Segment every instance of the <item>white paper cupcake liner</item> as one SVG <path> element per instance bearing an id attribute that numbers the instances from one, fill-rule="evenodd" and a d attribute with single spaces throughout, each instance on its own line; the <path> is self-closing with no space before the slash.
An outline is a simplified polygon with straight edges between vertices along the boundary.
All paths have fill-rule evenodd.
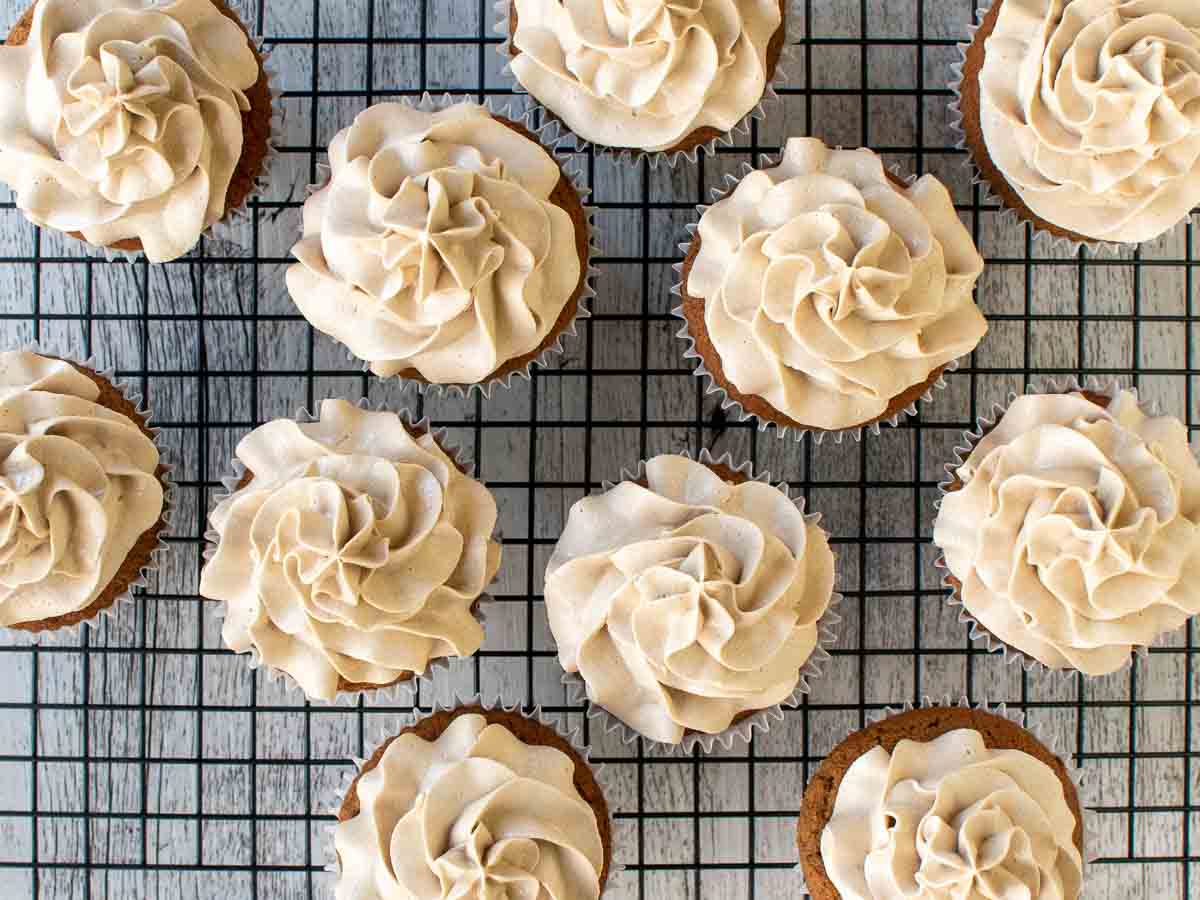
<path id="1" fill-rule="evenodd" d="M 1098 804 L 1093 784 L 1086 771 L 1076 765 L 1070 755 L 1061 754 L 1057 746 L 1057 741 L 1038 725 L 1027 724 L 1025 713 L 1003 704 L 991 704 L 985 701 L 973 704 L 964 696 L 956 700 L 948 695 L 939 699 L 924 696 L 918 706 L 908 701 L 901 706 L 869 711 L 864 728 L 890 718 L 919 709 L 945 708 L 974 710 L 1007 719 L 1027 731 L 1044 747 L 1061 761 L 1076 791 L 1081 815 L 1085 889 L 1087 876 L 1086 867 L 1100 857 L 1096 850 L 1100 845 L 1098 826 L 1094 809 Z M 796 865 L 795 870 L 800 882 L 796 891 L 801 894 L 808 892 L 801 863 Z M 839 745 L 861 728 L 843 735 Z M 1081 892 L 1081 896 L 1086 896 L 1086 889 Z"/>
<path id="2" fill-rule="evenodd" d="M 968 612 L 951 580 L 952 574 L 948 569 L 944 555 L 938 547 L 938 555 L 933 564 L 941 573 L 941 581 L 948 605 L 959 608 L 959 621 L 968 626 L 970 640 L 990 652 L 1000 653 L 1005 662 L 1020 666 L 1028 673 L 1049 679 L 1070 680 L 1079 675 L 1088 678 L 1110 676 L 1088 676 L 1072 668 L 1051 668 L 1027 653 L 1009 645 L 993 635 Z M 990 411 L 979 416 L 973 429 L 962 432 L 962 442 L 953 449 L 953 461 L 945 465 L 946 478 L 938 484 L 940 496 L 934 507 L 940 508 L 942 498 L 949 493 L 955 482 L 957 470 L 964 464 L 978 441 L 998 422 L 1019 394 L 1011 391 L 1005 403 L 994 403 Z M 1023 394 L 1060 394 L 1086 390 L 1112 397 L 1122 390 L 1137 392 L 1136 388 L 1126 386 L 1117 378 L 1089 377 L 1082 382 L 1073 376 L 1034 378 L 1024 389 Z M 1135 659 L 1148 657 L 1150 648 L 1165 638 L 1165 632 L 1149 645 L 1135 647 L 1125 665 L 1118 672 L 1127 670 Z M 1155 404 L 1142 407 L 1152 415 L 1160 414 Z"/>
<path id="3" fill-rule="evenodd" d="M 1139 247 L 1139 243 L 1112 242 L 1099 239 L 1077 240 L 1046 231 L 1035 221 L 1024 219 L 1000 197 L 995 192 L 976 164 L 973 153 L 967 142 L 962 113 L 962 89 L 967 55 L 982 22 L 993 6 L 989 4 L 977 8 L 975 21 L 968 25 L 968 41 L 956 44 L 960 59 L 951 65 L 952 82 L 948 85 L 954 96 L 949 105 L 949 124 L 956 138 L 955 147 L 964 152 L 965 165 L 969 167 L 972 184 L 981 188 L 983 204 L 994 204 L 999 208 L 1002 221 L 1010 225 L 1019 226 L 1030 225 L 1035 239 L 1043 240 L 1045 246 L 1060 254 L 1078 255 L 1079 249 L 1086 247 L 1092 254 L 1116 256 L 1123 250 Z M 1190 215 L 1178 224 L 1192 220 Z"/>
<path id="4" fill-rule="evenodd" d="M 538 110 L 543 122 L 560 123 L 564 134 L 570 134 L 575 149 L 580 152 L 591 146 L 595 152 L 609 156 L 619 162 L 634 164 L 644 157 L 653 170 L 662 164 L 674 169 L 682 158 L 695 165 L 701 152 L 708 156 L 716 156 L 718 146 L 733 146 L 736 140 L 750 134 L 752 122 L 764 120 L 767 115 L 767 109 L 781 104 L 774 85 L 787 83 L 787 71 L 795 61 L 794 22 L 797 17 L 785 11 L 783 23 L 784 39 L 772 78 L 766 83 L 762 97 L 746 114 L 727 131 L 687 150 L 661 151 L 614 147 L 587 141 L 570 131 L 556 114 L 528 92 L 512 72 L 510 23 L 512 0 L 496 0 L 494 7 L 497 18 L 493 31 L 503 39 L 495 48 L 505 61 L 501 72 L 511 80 L 515 94 L 528 97 L 531 111 Z"/>
<path id="5" fill-rule="evenodd" d="M 703 381 L 705 395 L 717 395 L 721 408 L 740 422 L 756 421 L 759 432 L 774 431 L 776 437 L 798 441 L 808 435 L 816 445 L 827 439 L 839 444 L 849 437 L 860 442 L 864 431 L 877 436 L 885 425 L 895 427 L 903 420 L 916 415 L 918 404 L 932 401 L 934 392 L 947 386 L 946 375 L 958 369 L 961 358 L 948 362 L 937 379 L 917 399 L 892 414 L 874 422 L 835 430 L 826 430 L 782 424 L 750 413 L 718 383 L 698 351 L 683 310 L 683 260 L 672 265 L 676 278 L 670 293 L 681 301 L 670 312 L 683 323 L 674 336 L 685 343 L 684 359 L 697 361 L 692 374 Z M 758 169 L 744 162 L 740 175 L 725 175 L 725 187 L 712 187 L 712 203 L 697 205 L 697 221 L 685 225 L 687 240 L 677 246 L 685 259 L 700 220 L 711 205 L 722 199 L 732 192 L 744 177 Z M 903 175 L 893 167 L 888 168 L 899 179 L 910 184 L 917 179 L 915 175 Z M 766 157 L 760 168 L 769 168 L 779 164 L 781 156 Z"/>
<path id="6" fill-rule="evenodd" d="M 395 683 L 347 691 L 339 689 L 333 701 L 310 698 L 294 678 L 264 662 L 255 647 L 245 652 L 251 669 L 265 668 L 268 683 L 280 683 L 299 700 L 315 704 L 324 703 L 349 707 L 357 706 L 360 697 L 383 701 L 387 705 L 409 705 L 422 683 L 432 686 L 439 672 L 449 673 L 454 665 L 472 657 L 438 657 L 430 660 L 425 670 Z M 473 461 L 466 459 L 458 446 L 449 441 L 447 430 L 433 426 L 428 416 L 417 421 L 408 410 L 391 410 L 385 403 L 371 404 L 364 397 L 355 402 L 360 409 L 381 412 L 394 412 L 411 434 L 427 433 L 434 438 L 440 448 L 455 461 L 468 477 L 475 478 Z M 224 490 L 211 499 L 208 522 L 215 508 L 238 491 L 240 482 L 248 470 L 235 455 L 231 460 L 229 473 L 220 478 Z M 474 617 L 486 634 L 489 605 L 495 600 L 487 589 L 477 597 Z M 206 545 L 202 555 L 206 566 L 214 555 L 220 540 L 220 534 L 210 526 L 204 533 Z M 319 416 L 301 407 L 294 417 L 298 423 L 318 422 Z M 223 622 L 227 609 L 225 601 L 204 599 L 218 605 L 213 617 Z M 498 522 L 490 538 L 502 547 L 503 539 Z"/>
<path id="7" fill-rule="evenodd" d="M 580 322 L 591 317 L 590 305 L 597 294 L 593 283 L 600 273 L 594 262 L 601 252 L 596 243 L 595 208 L 585 203 L 591 192 L 586 183 L 586 175 L 558 148 L 563 140 L 558 123 L 547 123 L 538 128 L 533 127 L 531 112 L 514 114 L 509 105 L 489 97 L 481 104 L 494 116 L 505 119 L 525 127 L 558 164 L 578 195 L 582 205 L 584 221 L 588 234 L 588 256 L 574 318 L 557 333 L 553 342 L 545 347 L 527 364 L 502 375 L 471 384 L 444 384 L 409 378 L 401 375 L 391 376 L 406 384 L 413 384 L 420 394 L 430 399 L 445 397 L 465 399 L 477 394 L 488 400 L 497 387 L 510 388 L 515 377 L 530 381 L 533 367 L 549 367 L 555 358 L 564 354 L 563 339 L 577 337 Z M 415 105 L 416 109 L 426 112 L 435 111 L 460 102 L 479 104 L 479 99 L 471 95 L 454 95 L 446 93 L 435 97 L 426 91 Z M 371 373 L 370 363 L 355 354 L 344 344 L 331 337 L 345 352 L 348 360 L 367 373 Z M 330 173 L 328 165 L 320 164 L 318 168 L 323 180 L 306 188 L 307 196 L 326 186 Z"/>
<path id="8" fill-rule="evenodd" d="M 558 717 L 545 714 L 540 705 L 525 713 L 518 702 L 505 702 L 498 694 L 456 693 L 450 703 L 434 702 L 427 712 L 416 708 L 406 715 L 395 717 L 383 717 L 375 723 L 364 750 L 367 759 L 352 758 L 353 765 L 343 773 L 338 785 L 329 791 L 320 809 L 335 820 L 326 826 L 324 871 L 337 878 L 341 872 L 335 849 L 334 835 L 337 825 L 336 818 L 353 783 L 378 748 L 405 729 L 433 714 L 474 706 L 493 712 L 515 713 L 544 725 L 564 739 L 587 765 L 602 792 L 608 811 L 611 857 L 603 895 L 615 895 L 619 891 L 613 886 L 624 869 L 617 861 L 616 830 L 613 826 L 613 806 L 618 793 L 605 765 L 591 762 L 591 748 L 585 743 L 580 728 L 567 728 Z"/>
<path id="9" fill-rule="evenodd" d="M 270 129 L 266 155 L 252 187 L 239 205 L 226 211 L 222 218 L 202 231 L 196 246 L 202 241 L 233 246 L 243 250 L 248 249 L 242 229 L 253 218 L 249 206 L 250 201 L 266 191 L 277 173 L 280 161 L 278 148 L 283 142 L 284 109 L 281 103 L 282 90 L 279 86 L 279 71 L 271 57 L 272 51 L 265 47 L 264 37 L 248 38 L 260 60 L 263 71 L 266 75 L 271 107 Z M 100 251 L 108 262 L 124 261 L 132 263 L 147 259 L 143 250 L 125 250 L 84 241 L 87 246 Z M 190 250 L 178 259 L 186 260 Z"/>
<path id="10" fill-rule="evenodd" d="M 718 733 L 710 734 L 688 731 L 679 744 L 665 743 L 643 735 L 617 716 L 589 698 L 585 680 L 577 673 L 564 672 L 562 683 L 567 687 L 568 703 L 573 706 L 586 706 L 586 715 L 603 734 L 615 733 L 624 745 L 632 744 L 640 738 L 648 743 L 689 755 L 698 747 L 705 753 L 711 753 L 716 743 L 729 750 L 739 741 L 748 744 L 756 730 L 766 733 L 773 723 L 784 719 L 783 706 L 795 707 L 811 689 L 811 682 L 821 676 L 824 665 L 831 657 L 828 649 L 838 641 L 835 627 L 843 620 L 838 609 L 844 597 L 834 590 L 827 608 L 817 622 L 818 640 L 812 652 L 799 671 L 799 679 L 793 693 L 783 702 L 755 711 Z M 769 471 L 755 473 L 749 460 L 736 466 L 729 452 L 715 459 L 707 449 L 702 449 L 696 459 L 701 464 L 726 466 L 751 480 L 774 486 L 785 494 L 803 514 L 805 523 L 819 527 L 821 513 L 807 513 L 803 496 L 793 495 L 787 482 L 773 483 Z M 634 471 L 622 469 L 621 481 L 644 480 L 646 461 L 642 459 Z M 616 487 L 616 483 L 604 480 L 601 491 L 606 492 Z M 692 458 L 690 453 L 683 451 L 680 455 Z"/>
<path id="11" fill-rule="evenodd" d="M 30 343 L 17 348 L 23 351 L 60 359 L 91 370 L 114 386 L 135 408 L 139 415 L 145 419 L 147 429 L 153 436 L 162 470 L 158 475 L 164 490 L 162 517 L 163 525 L 158 534 L 156 546 L 151 550 L 146 562 L 126 588 L 110 605 L 89 618 L 72 625 L 32 632 L 14 628 L 3 629 L 9 638 L 19 645 L 77 646 L 80 642 L 84 626 L 99 630 L 107 619 L 114 618 L 122 607 L 133 607 L 137 600 L 133 591 L 147 587 L 150 573 L 157 569 L 161 559 L 170 551 L 165 537 L 171 533 L 174 502 L 173 466 L 169 454 L 157 441 L 160 429 L 153 425 L 151 413 L 141 394 L 133 384 L 119 380 L 113 367 L 101 368 L 93 355 L 83 360 L 64 354 L 45 350 L 35 344 Z"/>

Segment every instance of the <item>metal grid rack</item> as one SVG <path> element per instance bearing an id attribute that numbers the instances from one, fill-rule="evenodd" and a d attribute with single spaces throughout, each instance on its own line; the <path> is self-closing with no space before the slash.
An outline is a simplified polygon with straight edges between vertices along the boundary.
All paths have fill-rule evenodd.
<path id="1" fill-rule="evenodd" d="M 184 260 L 160 266 L 112 262 L 81 244 L 28 226 L 10 201 L 0 209 L 0 319 L 6 347 L 34 338 L 50 351 L 95 356 L 146 395 L 176 463 L 179 489 L 172 552 L 139 602 L 76 640 L 34 649 L 5 635 L 0 652 L 0 883 L 5 897 L 314 897 L 325 891 L 326 796 L 392 709 L 369 700 L 351 708 L 306 704 L 222 648 L 214 606 L 195 595 L 207 512 L 236 440 L 254 425 L 330 396 L 365 397 L 429 415 L 471 453 L 501 502 L 506 556 L 484 650 L 416 698 L 422 707 L 454 690 L 498 692 L 585 725 L 579 709 L 566 706 L 540 602 L 540 575 L 570 503 L 640 458 L 673 449 L 729 451 L 791 481 L 834 534 L 845 618 L 829 672 L 799 706 L 747 748 L 682 758 L 589 735 L 613 785 L 618 897 L 776 898 L 797 895 L 793 828 L 803 785 L 826 751 L 876 709 L 946 694 L 1015 705 L 1051 734 L 1092 779 L 1098 809 L 1091 896 L 1200 896 L 1196 689 L 1196 625 L 1171 636 L 1126 672 L 1083 684 L 1032 678 L 974 646 L 941 598 L 929 539 L 937 482 L 961 431 L 995 402 L 1039 373 L 1117 375 L 1197 428 L 1192 322 L 1198 242 L 1190 223 L 1138 251 L 1100 257 L 1051 249 L 980 199 L 948 126 L 950 68 L 973 15 L 970 0 L 791 0 L 788 14 L 794 46 L 778 106 L 733 147 L 673 170 L 576 153 L 593 189 L 602 253 L 595 312 L 558 366 L 485 400 L 424 402 L 411 388 L 366 376 L 296 313 L 281 283 L 304 195 L 331 135 L 370 102 L 438 90 L 496 98 L 509 93 L 487 0 L 244 0 L 235 5 L 264 36 L 281 72 L 286 122 L 280 169 L 268 193 L 254 202 L 240 247 L 206 244 Z M 947 182 L 989 265 L 978 294 L 992 331 L 918 418 L 855 444 L 781 441 L 726 418 L 688 371 L 669 311 L 677 242 L 709 189 L 747 162 L 757 166 L 791 134 L 813 134 L 835 144 L 872 146 L 906 172 L 933 171 Z M 5 0 L 4 22 L 16 21 L 24 0 Z"/>

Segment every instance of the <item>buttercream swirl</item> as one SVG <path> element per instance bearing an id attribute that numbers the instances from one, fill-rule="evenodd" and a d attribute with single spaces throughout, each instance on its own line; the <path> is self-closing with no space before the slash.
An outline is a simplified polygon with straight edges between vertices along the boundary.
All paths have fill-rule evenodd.
<path id="1" fill-rule="evenodd" d="M 728 483 L 707 466 L 681 456 L 663 455 L 645 463 L 645 485 L 629 481 L 575 503 L 547 568 L 544 597 L 562 668 L 584 677 L 589 697 L 648 738 L 678 744 L 687 731 L 715 734 L 726 729 L 738 715 L 782 703 L 796 688 L 800 671 L 818 644 L 818 622 L 831 602 L 835 562 L 824 533 L 779 489 L 761 482 Z"/>
<path id="2" fill-rule="evenodd" d="M 1007 900 L 1018 897 L 1030 900 L 1075 900 L 1080 894 L 1083 861 L 1073 839 L 1076 821 L 1059 778 L 1045 762 L 1019 749 L 988 749 L 980 732 L 965 728 L 946 732 L 928 743 L 902 739 L 891 753 L 877 745 L 855 760 L 845 772 L 837 792 L 833 812 L 821 836 L 821 854 L 826 872 L 844 900 Z"/>
<path id="3" fill-rule="evenodd" d="M 981 128 L 988 155 L 1031 212 L 1046 221 L 1088 238 L 1135 243 L 1152 239 L 1177 224 L 1200 199 L 1200 6 L 1191 0 L 1004 0 L 991 36 L 986 40 L 984 62 L 979 78 Z"/>
<path id="4" fill-rule="evenodd" d="M 1019 396 L 956 471 L 962 487 L 945 494 L 935 522 L 934 539 L 943 552 L 948 569 L 962 585 L 959 591 L 965 610 L 996 638 L 1052 668 L 1074 668 L 1092 676 L 1112 672 L 1127 664 L 1134 647 L 1147 645 L 1200 611 L 1200 470 L 1189 449 L 1186 428 L 1174 417 L 1149 417 L 1138 408 L 1134 394 L 1120 390 L 1105 408 L 1079 393 Z"/>
<path id="5" fill-rule="evenodd" d="M 253 478 L 217 505 L 210 518 L 218 546 L 201 574 L 200 594 L 228 605 L 222 632 L 226 644 L 237 653 L 255 649 L 262 663 L 290 674 L 312 699 L 334 699 L 342 681 L 353 685 L 390 683 L 409 673 L 422 673 L 433 658 L 472 655 L 482 643 L 483 631 L 470 610 L 498 570 L 501 549 L 492 536 L 497 516 L 496 502 L 482 484 L 462 473 L 429 433 L 412 436 L 395 413 L 365 411 L 343 400 L 325 400 L 318 421 L 303 424 L 280 418 L 257 428 L 239 443 L 236 454 Z"/>
<path id="6" fill-rule="evenodd" d="M 548 335 L 580 283 L 581 268 L 572 216 L 549 199 L 562 177 L 558 162 L 540 145 L 508 127 L 481 106 L 461 102 L 430 114 L 398 102 L 371 106 L 335 137 L 329 149 L 331 180 L 309 198 L 304 207 L 304 237 L 291 251 L 300 262 L 287 270 L 288 292 L 312 325 L 336 338 L 383 377 L 415 369 L 424 380 L 437 383 L 477 383 L 511 360 L 533 352 Z"/>
<path id="7" fill-rule="evenodd" d="M 703 299 L 706 329 L 727 378 L 741 394 L 759 396 L 785 416 L 807 427 L 838 429 L 860 425 L 883 416 L 893 398 L 976 346 L 988 327 L 971 296 L 984 263 L 957 215 L 946 187 L 927 174 L 905 189 L 890 182 L 880 157 L 868 150 L 832 150 L 814 138 L 791 138 L 778 166 L 749 173 L 729 194 L 705 211 L 697 228 L 700 245 L 684 285 L 689 296 Z"/>
<path id="8" fill-rule="evenodd" d="M 510 65 L 522 86 L 583 139 L 604 146 L 658 151 L 671 149 L 698 128 L 728 132 L 759 103 L 767 83 L 768 45 L 783 23 L 780 0 L 513 0 L 518 25 L 511 40 L 519 52 Z"/>
<path id="9" fill-rule="evenodd" d="M 101 392 L 95 382 L 69 363 L 28 352 L 0 352 L 0 625 L 7 626 L 56 618 L 88 608 L 104 592 L 142 534 L 153 526 L 162 514 L 165 493 L 156 474 L 160 456 L 153 443 L 132 419 L 97 402 Z"/>
<path id="10" fill-rule="evenodd" d="M 377 765 L 362 775 L 355 786 L 361 809 L 357 815 L 337 825 L 334 840 L 342 871 L 335 887 L 336 900 L 587 900 L 598 898 L 605 856 L 595 813 L 573 785 L 574 761 L 565 753 L 553 747 L 522 743 L 504 724 L 488 724 L 481 714 L 459 714 L 434 742 L 408 732 L 389 743 Z"/>
<path id="11" fill-rule="evenodd" d="M 227 192 L 243 149 L 242 112 L 250 108 L 245 92 L 257 81 L 261 67 L 242 29 L 207 0 L 152 2 L 145 0 L 38 0 L 29 37 L 23 45 L 0 47 L 0 174 L 15 192 L 18 205 L 34 223 L 80 234 L 92 244 L 109 245 L 128 239 L 138 239 L 151 262 L 170 260 L 188 252 L 204 230 L 224 216 Z"/>

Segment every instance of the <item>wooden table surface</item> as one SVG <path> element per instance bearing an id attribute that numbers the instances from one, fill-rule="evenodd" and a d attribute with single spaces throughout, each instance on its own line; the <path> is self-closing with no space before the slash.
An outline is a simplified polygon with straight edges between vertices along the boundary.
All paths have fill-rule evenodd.
<path id="1" fill-rule="evenodd" d="M 973 10 L 967 0 L 791 0 L 786 95 L 753 134 L 757 149 L 774 149 L 790 134 L 878 148 L 904 173 L 930 170 L 948 182 L 989 263 L 978 292 L 992 327 L 977 351 L 922 410 L 921 422 L 845 444 L 798 444 L 728 421 L 688 371 L 669 311 L 677 243 L 707 190 L 761 155 L 739 151 L 669 170 L 579 154 L 592 187 L 601 250 L 597 313 L 556 368 L 489 399 L 423 401 L 408 386 L 364 377 L 333 342 L 309 329 L 287 297 L 282 274 L 300 226 L 300 206 L 330 137 L 370 101 L 420 89 L 503 92 L 509 85 L 490 37 L 492 6 L 458 0 L 279 0 L 257 3 L 235 3 L 273 46 L 286 117 L 276 177 L 234 246 L 205 244 L 204 257 L 158 266 L 112 262 L 76 241 L 32 228 L 10 204 L 0 210 L 0 318 L 4 347 L 35 339 L 48 351 L 94 356 L 147 393 L 177 467 L 176 537 L 147 594 L 97 631 L 36 651 L 7 634 L 0 643 L 0 896 L 57 898 L 299 898 L 326 895 L 327 798 L 394 709 L 370 701 L 357 708 L 311 705 L 222 648 L 217 605 L 196 597 L 205 515 L 237 440 L 255 424 L 332 396 L 359 397 L 427 413 L 470 452 L 499 498 L 507 547 L 483 653 L 420 689 L 422 705 L 478 688 L 525 704 L 565 705 L 540 596 L 542 571 L 570 503 L 644 456 L 675 450 L 730 452 L 795 483 L 835 536 L 845 617 L 833 659 L 806 702 L 751 746 L 683 759 L 590 735 L 607 768 L 618 861 L 630 867 L 613 882 L 611 897 L 791 898 L 797 894 L 793 824 L 806 778 L 827 750 L 878 708 L 943 694 L 1027 705 L 1029 718 L 1080 760 L 1098 805 L 1088 897 L 1200 897 L 1194 835 L 1200 834 L 1193 634 L 1181 630 L 1129 671 L 1079 685 L 1030 677 L 975 649 L 939 591 L 929 538 L 938 479 L 963 426 L 1024 383 L 1025 372 L 1095 370 L 1116 373 L 1189 423 L 1194 236 L 1183 226 L 1141 249 L 1096 260 L 1034 241 L 975 192 L 949 124 L 947 83 Z M 15 21 L 23 0 L 3 0 L 3 22 Z"/>

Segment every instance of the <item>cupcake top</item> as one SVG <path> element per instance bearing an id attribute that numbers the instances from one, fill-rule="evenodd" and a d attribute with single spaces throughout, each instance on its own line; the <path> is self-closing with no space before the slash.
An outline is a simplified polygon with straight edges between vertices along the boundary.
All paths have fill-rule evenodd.
<path id="1" fill-rule="evenodd" d="M 237 457 L 247 468 L 250 480 L 218 504 L 210 519 L 217 547 L 201 575 L 200 594 L 228 605 L 222 631 L 225 643 L 237 653 L 253 649 L 262 663 L 290 674 L 311 699 L 334 699 L 338 690 L 384 685 L 425 670 L 432 659 L 474 654 L 484 635 L 471 610 L 498 570 L 501 549 L 492 536 L 497 516 L 495 500 L 483 485 L 462 473 L 429 433 L 412 435 L 395 413 L 365 411 L 343 400 L 324 400 L 318 421 L 302 424 L 286 418 L 272 421 L 251 432 L 237 446 Z"/>
<path id="2" fill-rule="evenodd" d="M 882 417 L 895 397 L 976 346 L 988 327 L 971 295 L 984 263 L 956 213 L 948 190 L 929 174 L 904 188 L 891 181 L 879 156 L 868 150 L 835 150 L 812 138 L 791 138 L 777 166 L 748 173 L 727 196 L 705 210 L 698 227 L 699 249 L 685 271 L 686 294 L 704 301 L 704 324 L 726 378 L 743 394 L 761 397 L 775 410 L 804 427 L 834 430 L 862 425 Z"/>
<path id="3" fill-rule="evenodd" d="M 1052 668 L 1073 668 L 1093 676 L 1113 672 L 1128 663 L 1132 650 L 1183 624 L 1200 610 L 1200 469 L 1189 450 L 1186 428 L 1174 417 L 1149 417 L 1138 408 L 1133 392 L 1120 391 L 1111 399 L 1077 393 L 1021 396 L 1014 400 L 997 424 L 980 439 L 955 474 L 962 485 L 944 495 L 935 523 L 933 540 L 942 550 L 966 611 L 997 639 Z"/>
<path id="4" fill-rule="evenodd" d="M 589 697 L 648 738 L 678 744 L 687 731 L 714 734 L 727 729 L 739 715 L 779 704 L 797 688 L 800 670 L 818 645 L 818 621 L 831 603 L 835 562 L 824 532 L 782 490 L 759 481 L 728 482 L 709 467 L 681 456 L 663 455 L 645 463 L 645 484 L 629 481 L 575 503 L 547 568 L 544 599 L 562 667 L 584 677 Z"/>
<path id="5" fill-rule="evenodd" d="M 1003 0 L 991 36 L 986 40 L 983 66 L 979 76 L 980 124 L 988 156 L 1030 211 L 1047 222 L 1088 238 L 1122 242 L 1151 240 L 1179 222 L 1200 200 L 1200 6 L 1192 0 Z"/>
<path id="6" fill-rule="evenodd" d="M 481 382 L 507 362 L 537 350 L 580 285 L 582 268 L 573 216 L 554 202 L 565 180 L 557 162 L 542 146 L 477 104 L 459 103 L 431 113 L 403 103 L 381 103 L 367 109 L 333 139 L 329 149 L 331 180 L 304 203 L 304 236 L 291 252 L 300 261 L 287 271 L 287 287 L 298 308 L 314 326 L 338 339 L 382 377 L 414 370 L 425 382 L 466 384 Z"/>
<path id="7" fill-rule="evenodd" d="M 175 259 L 195 245 L 203 231 L 224 216 L 228 188 L 244 147 L 242 113 L 250 108 L 245 92 L 257 81 L 261 67 L 243 29 L 208 0 L 149 2 L 142 0 L 38 0 L 27 41 L 20 46 L 0 46 L 0 173 L 16 194 L 17 205 L 36 224 L 79 234 L 95 245 L 111 245 L 127 239 L 138 239 L 151 262 Z"/>
<path id="8" fill-rule="evenodd" d="M 891 752 L 877 745 L 856 759 L 845 772 L 837 791 L 832 815 L 821 835 L 820 850 L 826 873 L 844 900 L 902 900 L 918 896 L 932 900 L 1027 897 L 1043 900 L 1075 900 L 1080 894 L 1083 860 L 1073 838 L 1077 823 L 1058 776 L 1045 762 L 1019 749 L 989 749 L 979 731 L 965 728 L 948 731 L 928 742 L 901 739 Z"/>
<path id="9" fill-rule="evenodd" d="M 524 743 L 502 724 L 489 724 L 482 714 L 462 714 L 454 718 L 436 740 L 430 741 L 406 732 L 389 742 L 375 766 L 357 780 L 358 814 L 336 825 L 334 840 L 342 871 L 334 891 L 338 900 L 384 900 L 401 896 L 415 900 L 485 900 L 502 897 L 594 900 L 600 896 L 605 854 L 595 812 L 574 787 L 574 760 L 558 748 Z"/>
<path id="10" fill-rule="evenodd" d="M 599 0 L 590 3 L 565 0 L 513 0 L 512 15 L 517 20 L 511 43 L 518 52 L 510 65 L 520 84 L 582 139 L 603 146 L 657 151 L 670 150 L 700 128 L 729 131 L 761 101 L 769 75 L 768 47 L 783 21 L 780 0 Z"/>
<path id="11" fill-rule="evenodd" d="M 140 538 L 162 515 L 165 494 L 157 475 L 159 454 L 152 441 L 132 419 L 97 402 L 102 394 L 97 383 L 69 363 L 28 352 L 0 352 L 0 625 L 7 626 L 56 618 L 84 610 L 98 600 Z"/>

